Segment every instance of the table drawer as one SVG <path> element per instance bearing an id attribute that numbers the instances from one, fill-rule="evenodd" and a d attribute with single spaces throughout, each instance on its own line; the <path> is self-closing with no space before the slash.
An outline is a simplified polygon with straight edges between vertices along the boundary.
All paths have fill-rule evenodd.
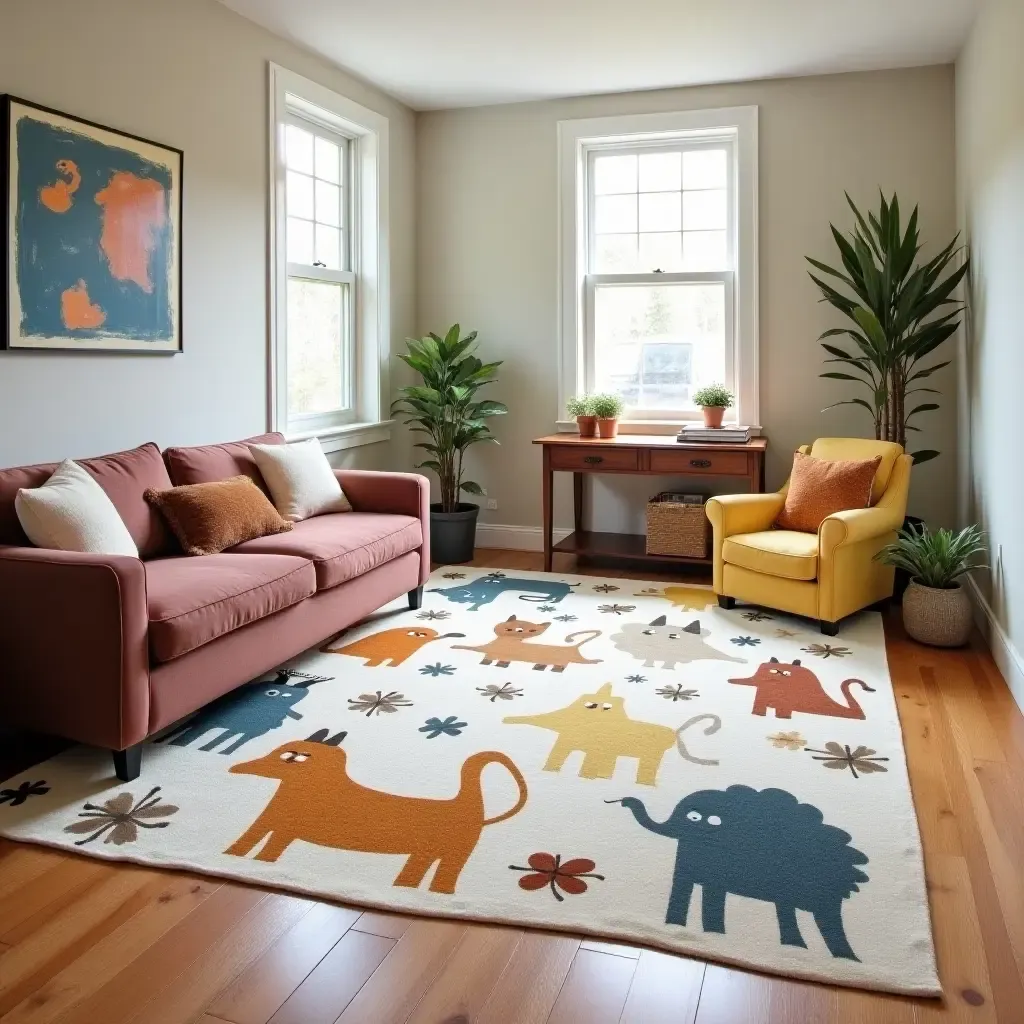
<path id="1" fill-rule="evenodd" d="M 748 456 L 745 452 L 735 451 L 724 452 L 706 451 L 664 451 L 652 450 L 650 454 L 650 468 L 653 473 L 674 473 L 747 476 L 748 472 Z"/>
<path id="2" fill-rule="evenodd" d="M 573 445 L 564 447 L 556 446 L 551 447 L 551 465 L 553 469 L 560 470 L 604 472 L 636 472 L 639 468 L 638 452 L 634 449 Z"/>

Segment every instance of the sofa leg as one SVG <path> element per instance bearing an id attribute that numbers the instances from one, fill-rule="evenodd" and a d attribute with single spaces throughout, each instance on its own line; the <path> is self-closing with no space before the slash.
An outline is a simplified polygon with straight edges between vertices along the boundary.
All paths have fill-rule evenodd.
<path id="1" fill-rule="evenodd" d="M 423 592 L 424 588 L 422 585 L 408 592 L 408 602 L 410 610 L 416 610 L 422 607 Z"/>
<path id="2" fill-rule="evenodd" d="M 734 609 L 736 604 L 736 600 L 735 598 L 723 595 L 718 595 L 718 603 L 720 608 L 728 610 Z"/>
<path id="3" fill-rule="evenodd" d="M 820 630 L 823 635 L 833 637 L 839 634 L 839 622 L 831 622 L 824 620 L 819 620 Z"/>
<path id="4" fill-rule="evenodd" d="M 124 782 L 131 782 L 138 778 L 141 772 L 142 754 L 143 743 L 139 743 L 121 751 L 113 751 L 113 758 L 115 773 L 118 779 Z"/>

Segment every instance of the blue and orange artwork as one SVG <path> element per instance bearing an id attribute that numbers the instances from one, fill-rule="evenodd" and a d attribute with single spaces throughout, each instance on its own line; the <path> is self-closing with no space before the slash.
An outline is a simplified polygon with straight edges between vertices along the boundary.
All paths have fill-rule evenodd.
<path id="1" fill-rule="evenodd" d="M 8 175 L 11 208 L 8 347 L 174 351 L 180 350 L 179 277 L 181 154 L 177 151 L 11 100 L 9 104 Z"/>

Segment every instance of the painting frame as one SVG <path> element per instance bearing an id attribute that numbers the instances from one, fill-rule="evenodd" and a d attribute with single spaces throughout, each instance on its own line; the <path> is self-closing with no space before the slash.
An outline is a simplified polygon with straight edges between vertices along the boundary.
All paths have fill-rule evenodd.
<path id="1" fill-rule="evenodd" d="M 4 145 L 0 158 L 0 225 L 4 241 L 0 299 L 0 350 L 169 355 L 183 353 L 182 245 L 184 153 L 181 149 L 5 93 L 0 96 L 0 129 Z M 22 170 L 54 146 L 78 145 L 87 156 L 81 175 L 74 160 L 58 160 L 47 177 Z M 30 129 L 40 144 L 33 148 L 21 129 Z M 52 216 L 73 210 L 75 214 L 63 219 Z M 102 294 L 93 299 L 94 285 Z"/>

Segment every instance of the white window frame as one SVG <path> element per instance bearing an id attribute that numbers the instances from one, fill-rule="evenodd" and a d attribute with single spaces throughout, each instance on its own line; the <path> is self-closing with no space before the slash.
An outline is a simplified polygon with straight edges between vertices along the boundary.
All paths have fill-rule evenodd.
<path id="1" fill-rule="evenodd" d="M 389 293 L 388 118 L 271 62 L 269 66 L 270 153 L 269 280 L 270 335 L 269 416 L 271 428 L 283 432 L 290 442 L 317 435 L 328 452 L 389 440 L 392 420 L 388 418 L 390 339 Z M 293 124 L 308 120 L 347 140 L 347 270 L 338 272 L 292 265 L 300 277 L 350 281 L 348 309 L 352 342 L 349 351 L 350 408 L 338 414 L 287 415 L 287 285 L 290 271 L 287 259 L 284 147 L 284 129 L 291 119 Z"/>
<path id="2" fill-rule="evenodd" d="M 575 431 L 576 423 L 566 417 L 566 402 L 576 394 L 594 389 L 593 316 L 595 286 L 605 284 L 667 284 L 706 280 L 723 281 L 726 287 L 727 331 L 734 338 L 726 353 L 726 370 L 737 399 L 728 420 L 759 428 L 757 178 L 758 108 L 754 106 L 700 111 L 629 115 L 558 122 L 559 182 L 559 364 L 557 429 Z M 591 167 L 595 154 L 623 149 L 656 148 L 678 144 L 728 144 L 732 201 L 728 212 L 727 237 L 734 272 L 588 275 L 592 241 L 589 221 L 592 197 Z M 667 415 L 663 412 L 637 410 L 619 425 L 624 433 L 674 433 L 682 420 L 700 417 L 699 411 Z"/>

